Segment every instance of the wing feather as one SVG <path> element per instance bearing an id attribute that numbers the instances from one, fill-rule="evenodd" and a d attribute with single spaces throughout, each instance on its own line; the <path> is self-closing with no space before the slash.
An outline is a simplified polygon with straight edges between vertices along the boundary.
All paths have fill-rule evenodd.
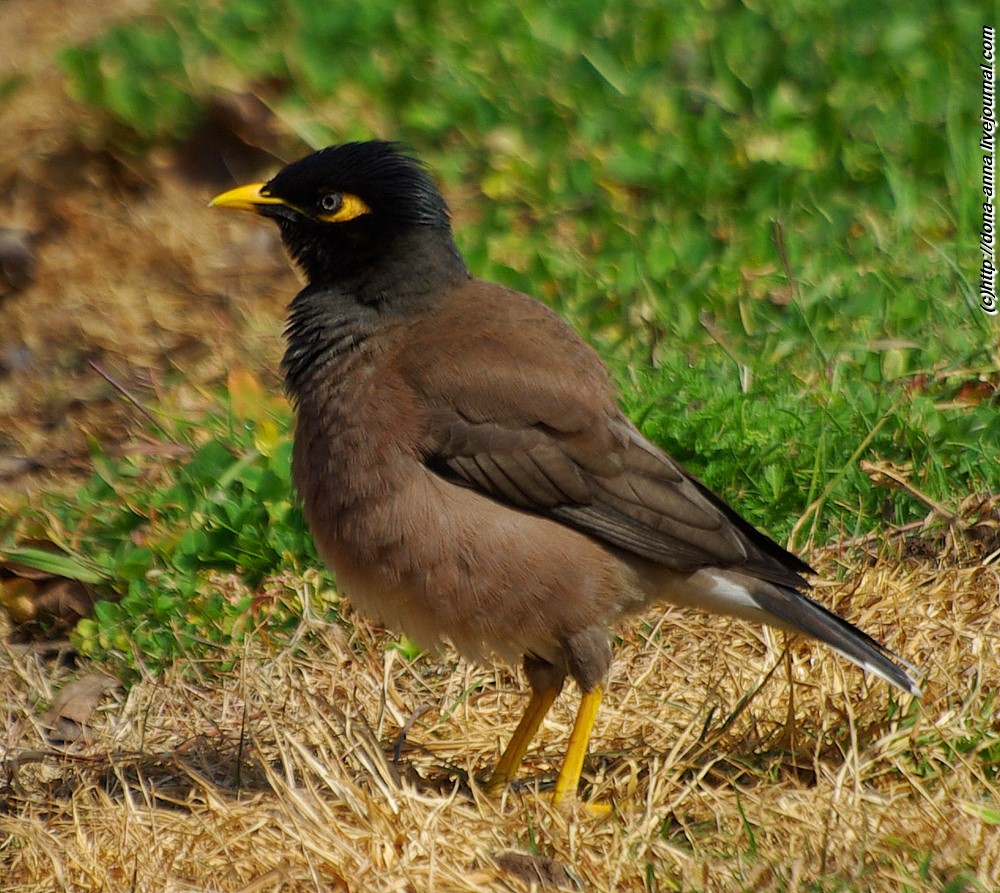
<path id="1" fill-rule="evenodd" d="M 422 358 L 421 336 L 433 337 L 437 353 L 447 359 L 436 366 L 418 362 L 402 363 L 404 377 L 424 402 L 426 430 L 420 448 L 427 466 L 456 483 L 515 506 L 546 515 L 617 547 L 683 572 L 703 567 L 736 567 L 774 583 L 801 588 L 808 566 L 753 528 L 691 474 L 644 437 L 616 407 L 616 393 L 598 356 L 551 311 L 529 298 L 478 282 L 478 301 L 492 292 L 496 300 L 484 304 L 482 326 L 470 338 L 467 327 L 448 319 L 449 304 L 427 323 L 432 329 L 409 333 L 408 357 Z M 441 350 L 442 332 L 463 331 L 462 337 Z M 462 308 L 461 294 L 450 306 Z"/>

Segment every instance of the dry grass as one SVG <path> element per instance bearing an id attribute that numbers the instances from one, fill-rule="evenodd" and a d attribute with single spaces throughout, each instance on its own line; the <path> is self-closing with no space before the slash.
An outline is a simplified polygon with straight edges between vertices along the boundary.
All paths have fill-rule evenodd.
<path id="1" fill-rule="evenodd" d="M 576 692 L 564 694 L 528 755 L 520 785 L 493 799 L 467 779 L 484 777 L 527 700 L 523 683 L 504 671 L 485 670 L 446 655 L 428 655 L 411 664 L 364 626 L 354 633 L 306 619 L 298 647 L 267 650 L 266 635 L 255 636 L 227 678 L 199 680 L 192 668 L 137 683 L 125 697 L 102 706 L 91 743 L 58 750 L 49 743 L 39 717 L 68 673 L 31 656 L 2 653 L 0 681 L 7 719 L 0 747 L 5 763 L 0 842 L 5 891 L 100 890 L 183 891 L 474 890 L 559 888 L 597 890 L 913 890 L 996 889 L 1000 880 L 997 689 L 1000 579 L 994 566 L 958 569 L 910 562 L 869 570 L 820 592 L 827 603 L 851 605 L 850 615 L 926 669 L 924 700 L 890 708 L 886 686 L 868 680 L 818 646 L 792 644 L 794 732 L 785 726 L 790 701 L 781 639 L 747 625 L 675 612 L 651 615 L 624 632 L 585 773 L 584 797 L 612 802 L 612 815 L 554 811 L 545 799 L 571 724 Z M 409 730 L 397 765 L 392 756 L 403 728 Z"/>

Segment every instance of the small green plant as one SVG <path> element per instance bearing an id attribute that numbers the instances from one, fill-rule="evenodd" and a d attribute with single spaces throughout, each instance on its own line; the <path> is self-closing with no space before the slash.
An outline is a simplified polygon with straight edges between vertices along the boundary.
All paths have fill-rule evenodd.
<path id="1" fill-rule="evenodd" d="M 290 476 L 290 438 L 275 432 L 287 427 L 287 408 L 277 421 L 266 414 L 250 420 L 212 414 L 177 435 L 192 450 L 183 461 L 167 464 L 94 455 L 95 474 L 70 498 L 50 497 L 41 511 L 27 513 L 21 523 L 21 531 L 41 535 L 59 545 L 64 554 L 12 547 L 1 550 L 9 557 L 93 585 L 110 597 L 97 603 L 93 616 L 78 623 L 74 640 L 82 654 L 132 667 L 137 660 L 154 669 L 181 655 L 211 662 L 213 650 L 232 658 L 231 643 L 256 627 L 266 614 L 269 631 L 279 632 L 298 623 L 300 606 L 289 577 L 320 566 L 294 496 Z"/>

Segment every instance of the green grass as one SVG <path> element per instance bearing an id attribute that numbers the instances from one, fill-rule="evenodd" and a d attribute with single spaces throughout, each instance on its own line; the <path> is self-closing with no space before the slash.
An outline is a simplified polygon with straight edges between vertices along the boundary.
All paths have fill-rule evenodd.
<path id="1" fill-rule="evenodd" d="M 859 460 L 891 463 L 920 491 L 954 509 L 969 493 L 1000 491 L 995 451 L 1000 435 L 996 398 L 957 399 L 969 381 L 997 382 L 996 325 L 975 308 L 978 75 L 974 65 L 983 13 L 973 4 L 935 3 L 923 10 L 801 0 L 770 9 L 727 2 L 539 2 L 473 5 L 458 16 L 447 3 L 375 0 L 362 4 L 248 0 L 208 5 L 163 1 L 160 15 L 118 25 L 89 44 L 64 50 L 68 90 L 103 115 L 106 144 L 115 152 L 141 155 L 155 145 L 181 142 L 195 130 L 212 94 L 223 85 L 257 91 L 304 147 L 374 136 L 403 139 L 425 157 L 457 205 L 459 243 L 475 273 L 530 292 L 552 303 L 604 353 L 623 386 L 625 405 L 649 434 L 775 537 L 785 538 L 807 507 L 820 500 L 797 545 L 922 518 L 928 507 L 907 491 L 874 487 Z M 80 629 L 79 638 L 89 653 L 127 655 L 135 648 L 161 657 L 240 632 L 245 605 L 225 605 L 209 594 L 208 571 L 238 573 L 252 589 L 290 563 L 314 561 L 288 486 L 287 441 L 264 456 L 241 431 L 208 418 L 205 430 L 186 433 L 198 451 L 156 487 L 127 462 L 99 458 L 95 480 L 36 523 L 79 529 L 73 545 L 123 598 Z"/>
<path id="2" fill-rule="evenodd" d="M 127 672 L 141 664 L 155 670 L 182 654 L 200 662 L 206 671 L 226 671 L 234 655 L 230 646 L 266 619 L 269 633 L 288 633 L 298 622 L 302 606 L 298 578 L 320 564 L 294 498 L 290 478 L 291 440 L 277 429 L 289 427 L 288 412 L 276 406 L 256 410 L 254 419 L 236 418 L 226 406 L 195 424 L 171 423 L 171 440 L 188 454 L 183 461 L 165 468 L 160 460 L 112 460 L 95 451 L 93 476 L 72 496 L 49 496 L 42 511 L 28 511 L 20 521 L 19 536 L 45 539 L 61 551 L 54 557 L 50 550 L 0 545 L 0 555 L 96 586 L 110 598 L 97 603 L 93 617 L 79 621 L 74 638 L 80 653 L 114 663 Z M 240 585 L 227 585 L 227 577 L 235 577 Z"/>

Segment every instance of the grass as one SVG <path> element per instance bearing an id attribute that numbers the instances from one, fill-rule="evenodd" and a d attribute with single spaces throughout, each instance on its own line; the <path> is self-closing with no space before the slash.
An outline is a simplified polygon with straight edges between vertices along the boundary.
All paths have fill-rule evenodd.
<path id="1" fill-rule="evenodd" d="M 156 183 L 159 157 L 191 147 L 220 93 L 251 91 L 267 105 L 287 158 L 328 142 L 375 136 L 405 139 L 430 163 L 455 211 L 456 238 L 474 272 L 535 294 L 556 306 L 610 361 L 628 411 L 652 437 L 764 529 L 806 551 L 828 580 L 818 595 L 927 670 L 929 686 L 920 707 L 898 702 L 832 657 L 802 644 L 792 648 L 796 738 L 781 737 L 789 690 L 782 680 L 780 637 L 685 615 L 651 615 L 624 632 L 588 775 L 592 794 L 617 804 L 607 823 L 554 815 L 532 789 L 548 780 L 571 713 L 564 703 L 528 767 L 529 784 L 494 803 L 468 785 L 491 765 L 521 703 L 513 676 L 400 647 L 338 623 L 339 599 L 318 565 L 288 484 L 288 407 L 268 397 L 256 374 L 233 373 L 187 416 L 166 398 L 142 434 L 158 448 L 122 458 L 92 443 L 92 477 L 73 492 L 47 492 L 0 518 L 0 556 L 38 561 L 38 540 L 59 546 L 58 571 L 110 596 L 72 634 L 83 663 L 112 669 L 129 691 L 92 721 L 97 743 L 57 752 L 37 716 L 67 672 L 9 648 L 0 657 L 9 775 L 0 859 L 22 890 L 110 887 L 244 889 L 524 889 L 527 878 L 505 853 L 547 858 L 593 889 L 990 890 L 1000 877 L 997 808 L 995 557 L 961 532 L 995 530 L 988 496 L 1000 492 L 997 329 L 975 306 L 978 71 L 974 64 L 982 13 L 969 4 L 937 4 L 924 13 L 797 0 L 775 10 L 733 3 L 623 2 L 483 4 L 458 16 L 441 4 L 379 0 L 354 5 L 243 1 L 200 5 L 169 1 L 60 52 L 68 92 L 84 106 L 79 142 Z M 172 220 L 156 218 L 147 240 L 196 227 L 197 188 L 170 183 Z M 857 552 L 840 546 L 928 519 L 938 526 L 921 537 Z M 276 281 L 268 272 L 230 286 L 237 303 Z M 382 750 L 412 724 L 401 769 Z M 27 95 L 31 79 L 5 79 L 1 102 Z M 149 271 L 124 288 L 150 289 Z M 157 200 L 150 188 L 128 203 Z"/>
<path id="2" fill-rule="evenodd" d="M 931 674 L 921 706 L 900 701 L 821 650 L 798 644 L 792 651 L 796 728 L 790 740 L 783 726 L 789 695 L 782 668 L 780 643 L 757 628 L 675 612 L 651 614 L 624 632 L 587 771 L 584 797 L 611 801 L 615 810 L 609 818 L 553 812 L 545 799 L 572 721 L 575 694 L 562 697 L 527 760 L 521 782 L 497 800 L 479 788 L 525 699 L 522 684 L 507 671 L 477 668 L 446 654 L 407 660 L 361 622 L 348 630 L 306 614 L 294 648 L 259 635 L 247 639 L 232 673 L 199 677 L 197 663 L 175 663 L 158 677 L 144 675 L 91 719 L 94 744 L 55 749 L 30 703 L 68 674 L 40 677 L 32 657 L 4 654 L 3 701 L 25 719 L 6 725 L 11 777 L 2 829 L 10 890 L 74 889 L 134 885 L 137 889 L 292 890 L 527 890 L 542 871 L 565 889 L 672 890 L 992 890 L 1000 864 L 1000 836 L 995 805 L 999 753 L 993 733 L 997 664 L 986 652 L 968 665 L 968 642 L 997 636 L 995 612 L 981 610 L 995 595 L 995 579 L 977 569 L 943 571 L 936 561 L 881 567 L 822 591 L 831 604 L 849 596 L 868 628 L 925 663 Z M 394 742 L 403 742 L 398 764 L 391 757 Z M 512 868 L 511 853 L 527 861 Z M 896 618 L 913 618 L 904 631 Z"/>

